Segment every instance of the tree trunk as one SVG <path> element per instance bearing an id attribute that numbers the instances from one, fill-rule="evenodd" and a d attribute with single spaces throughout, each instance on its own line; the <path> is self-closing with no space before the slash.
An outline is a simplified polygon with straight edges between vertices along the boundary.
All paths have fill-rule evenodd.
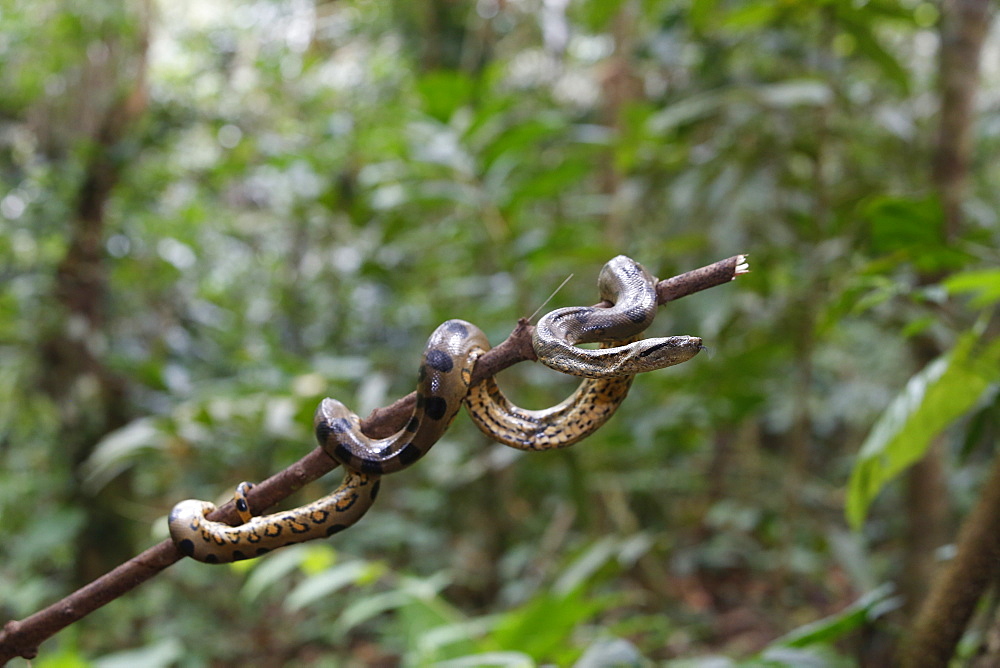
<path id="1" fill-rule="evenodd" d="M 60 441 L 75 481 L 67 502 L 85 510 L 86 518 L 78 546 L 77 581 L 85 583 L 109 569 L 131 550 L 121 523 L 107 501 L 84 491 L 77 471 L 104 435 L 126 423 L 130 418 L 125 381 L 101 359 L 106 327 L 108 292 L 104 247 L 106 204 L 126 165 L 125 138 L 146 108 L 147 98 L 145 74 L 148 39 L 148 13 L 136 19 L 143 22 L 134 41 L 108 42 L 108 51 L 113 53 L 95 74 L 82 76 L 80 94 L 93 96 L 85 106 L 91 112 L 104 96 L 109 101 L 92 136 L 71 136 L 69 142 L 83 142 L 87 150 L 84 174 L 78 190 L 73 216 L 69 220 L 67 251 L 56 269 L 52 302 L 59 306 L 58 316 L 39 339 L 39 386 L 61 407 Z"/>
<path id="2" fill-rule="evenodd" d="M 967 520 L 959 542 L 959 554 L 924 598 L 933 568 L 933 551 L 944 542 L 947 513 L 942 445 L 938 441 L 908 474 L 906 506 L 909 526 L 902 588 L 909 610 L 920 610 L 901 650 L 903 666 L 946 666 L 985 586 L 999 574 L 991 564 L 996 562 L 996 533 L 983 533 L 1000 528 L 1000 459 L 972 517 Z M 944 212 L 944 242 L 953 243 L 959 235 L 963 220 L 962 204 L 967 186 L 973 146 L 974 101 L 979 77 L 979 64 L 983 41 L 990 24 L 991 9 L 989 0 L 946 0 L 942 8 L 939 84 L 941 97 L 939 128 L 932 175 Z M 931 342 L 915 345 L 915 358 L 925 364 L 940 353 Z M 936 281 L 941 276 L 923 276 L 924 283 Z"/>
<path id="3" fill-rule="evenodd" d="M 957 545 L 957 553 L 936 580 L 901 648 L 901 665 L 905 668 L 930 668 L 948 665 L 982 594 L 1000 577 L 1000 456 L 994 460 L 993 469 L 976 505 L 962 527 Z"/>

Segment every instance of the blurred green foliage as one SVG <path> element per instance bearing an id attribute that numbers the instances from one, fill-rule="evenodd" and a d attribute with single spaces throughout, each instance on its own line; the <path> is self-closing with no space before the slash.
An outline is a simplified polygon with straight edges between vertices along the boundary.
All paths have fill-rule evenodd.
<path id="1" fill-rule="evenodd" d="M 950 477 L 958 513 L 968 506 L 997 432 L 997 341 L 986 324 L 998 303 L 998 163 L 976 161 L 960 237 L 945 240 L 941 207 L 930 183 L 937 9 L 924 1 L 588 0 L 567 4 L 529 0 L 308 2 L 285 0 L 138 3 L 1 0 L 0 25 L 0 614 L 21 619 L 80 585 L 82 544 L 104 540 L 100 521 L 125 533 L 127 547 L 108 546 L 105 568 L 166 537 L 165 514 L 182 497 L 224 500 L 238 481 L 263 479 L 312 449 L 311 414 L 322 396 L 336 396 L 362 414 L 410 391 L 423 341 L 439 322 L 456 316 L 479 324 L 496 344 L 570 273 L 575 276 L 547 308 L 595 302 L 595 276 L 606 259 L 628 253 L 662 278 L 746 251 L 754 273 L 665 307 L 650 333 L 702 335 L 712 354 L 639 380 L 612 424 L 570 451 L 526 455 L 491 445 L 462 417 L 421 465 L 386 480 L 378 504 L 358 526 L 329 542 L 287 549 L 254 562 L 216 568 L 186 561 L 45 643 L 35 666 L 499 665 L 839 666 L 866 655 L 868 631 L 898 602 L 884 585 L 896 577 L 903 514 L 891 480 L 941 429 L 948 433 Z M 103 211 L 104 321 L 91 328 L 67 315 L 52 292 L 78 216 L 79 194 L 109 110 L 140 87 L 147 105 L 109 153 L 121 172 Z M 99 377 L 53 378 L 42 342 L 54 332 L 82 342 L 108 372 L 125 381 L 127 423 L 101 431 Z M 526 363 L 502 374 L 501 382 L 520 404 L 537 408 L 560 401 L 575 383 Z M 976 155 L 995 155 L 1000 138 L 995 104 L 980 116 Z M 925 370 L 908 349 L 916 336 L 949 353 Z M 87 432 L 81 455 L 67 452 L 66 432 Z M 338 482 L 323 479 L 292 499 L 301 503 Z M 997 71 L 986 68 L 984 85 L 995 99 Z M 845 530 L 844 500 L 859 531 Z"/>

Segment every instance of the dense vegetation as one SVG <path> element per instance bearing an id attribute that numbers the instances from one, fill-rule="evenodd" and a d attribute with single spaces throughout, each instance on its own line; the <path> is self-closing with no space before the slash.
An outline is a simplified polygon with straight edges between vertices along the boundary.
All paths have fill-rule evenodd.
<path id="1" fill-rule="evenodd" d="M 701 335 L 712 353 L 639 379 L 613 422 L 570 450 L 529 455 L 491 444 L 462 416 L 422 463 L 386 480 L 378 503 L 359 525 L 341 535 L 228 567 L 184 562 L 48 640 L 31 666 L 418 665 L 645 665 L 831 665 L 882 665 L 944 605 L 927 584 L 950 563 L 979 578 L 956 657 L 971 661 L 997 624 L 994 565 L 971 567 L 1000 546 L 956 538 L 999 523 L 986 501 L 1000 491 L 994 455 L 998 421 L 1000 258 L 1000 73 L 987 2 L 728 0 L 411 0 L 103 1 L 1 0 L 0 22 L 0 619 L 27 617 L 166 536 L 165 513 L 183 497 L 224 500 L 240 480 L 261 480 L 312 450 L 311 415 L 322 396 L 338 397 L 362 415 L 411 391 L 422 344 L 435 325 L 454 316 L 477 323 L 497 344 L 571 273 L 574 277 L 546 308 L 595 302 L 596 273 L 611 256 L 627 253 L 663 278 L 747 251 L 752 274 L 664 307 L 649 333 Z M 503 385 L 522 406 L 551 406 L 576 385 L 539 365 L 521 364 L 500 376 Z M 295 495 L 303 503 L 339 482 L 336 473 Z"/>

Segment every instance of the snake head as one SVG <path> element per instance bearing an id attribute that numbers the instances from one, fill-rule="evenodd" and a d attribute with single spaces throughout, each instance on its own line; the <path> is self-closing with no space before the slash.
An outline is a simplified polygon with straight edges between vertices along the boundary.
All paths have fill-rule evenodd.
<path id="1" fill-rule="evenodd" d="M 645 339 L 633 344 L 637 356 L 642 362 L 643 371 L 663 368 L 681 363 L 694 357 L 704 348 L 701 337 L 681 336 L 673 336 L 669 337 Z"/>
<path id="2" fill-rule="evenodd" d="M 641 339 L 623 346 L 590 351 L 597 357 L 604 358 L 600 375 L 582 374 L 591 377 L 609 377 L 629 375 L 653 371 L 682 363 L 692 358 L 703 349 L 702 338 L 687 336 L 673 336 L 657 338 Z"/>
<path id="3" fill-rule="evenodd" d="M 567 346 L 557 354 L 544 357 L 539 354 L 539 361 L 547 366 L 567 374 L 596 379 L 620 377 L 657 370 L 687 361 L 703 349 L 702 341 L 699 337 L 683 336 L 672 336 L 660 338 L 642 339 L 622 345 L 591 350 Z"/>

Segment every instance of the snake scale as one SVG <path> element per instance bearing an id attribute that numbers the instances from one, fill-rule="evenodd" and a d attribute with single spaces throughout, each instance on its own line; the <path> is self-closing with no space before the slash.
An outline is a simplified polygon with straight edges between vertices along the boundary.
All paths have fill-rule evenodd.
<path id="1" fill-rule="evenodd" d="M 700 338 L 683 336 L 636 340 L 656 316 L 656 279 L 632 259 L 620 255 L 604 265 L 598 283 L 600 294 L 612 307 L 566 307 L 543 316 L 534 331 L 532 345 L 540 361 L 553 369 L 585 379 L 569 399 L 546 410 L 523 410 L 507 400 L 491 376 L 470 389 L 470 380 L 475 362 L 490 346 L 479 327 L 455 318 L 440 325 L 427 341 L 418 373 L 417 396 L 413 413 L 401 431 L 385 439 L 373 439 L 361 433 L 359 417 L 338 400 L 327 398 L 320 403 L 314 419 L 315 434 L 324 452 L 346 468 L 344 480 L 333 492 L 305 506 L 263 516 L 252 517 L 245 498 L 251 484 L 242 482 L 234 496 L 242 524 L 233 526 L 206 518 L 216 507 L 207 501 L 187 500 L 175 505 L 168 522 L 171 538 L 183 554 L 207 563 L 223 563 L 252 558 L 283 546 L 332 535 L 357 522 L 372 505 L 378 493 L 381 476 L 407 467 L 422 458 L 444 433 L 464 402 L 477 427 L 493 439 L 519 449 L 542 450 L 566 447 L 589 435 L 608 420 L 625 398 L 635 374 L 677 364 L 693 357 L 702 349 Z M 578 348 L 577 343 L 601 342 L 601 349 Z"/>

